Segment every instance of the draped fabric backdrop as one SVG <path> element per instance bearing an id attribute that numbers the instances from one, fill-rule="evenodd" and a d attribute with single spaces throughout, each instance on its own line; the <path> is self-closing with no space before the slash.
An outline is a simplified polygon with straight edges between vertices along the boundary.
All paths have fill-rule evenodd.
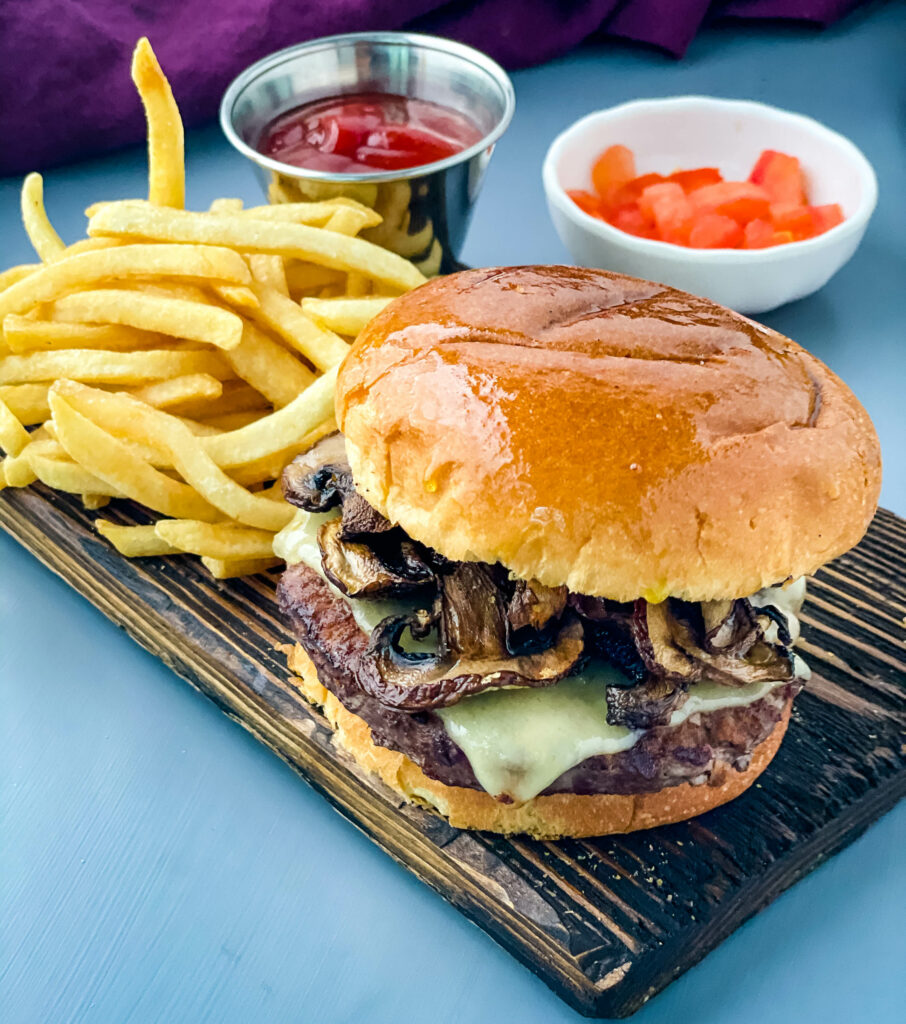
<path id="1" fill-rule="evenodd" d="M 129 78 L 130 53 L 138 37 L 148 35 L 171 82 L 188 126 L 213 118 L 226 85 L 241 69 L 276 49 L 319 36 L 342 32 L 405 27 L 452 37 L 482 49 L 511 69 L 542 62 L 562 54 L 590 35 L 602 34 L 654 45 L 680 58 L 706 18 L 785 18 L 826 26 L 859 5 L 861 0 L 493 0 L 320 0 L 131 0 L 0 0 L 0 174 L 22 173 L 142 140 L 145 132 L 139 103 Z"/>

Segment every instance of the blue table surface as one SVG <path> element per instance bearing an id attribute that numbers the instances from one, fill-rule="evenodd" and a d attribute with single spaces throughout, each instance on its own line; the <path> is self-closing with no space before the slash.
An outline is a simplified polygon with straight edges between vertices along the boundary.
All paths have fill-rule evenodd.
<path id="1" fill-rule="evenodd" d="M 577 1021 L 579 1017 L 469 922 L 363 837 L 287 768 L 3 534 L 0 540 L 0 1017 L 7 1024 L 44 1022 L 353 1021 Z M 556 63 L 515 74 L 518 112 L 493 161 L 464 256 L 473 265 L 565 260 L 543 205 L 539 168 L 547 143 L 560 129 L 590 110 L 638 97 L 693 93 L 755 98 L 810 114 L 851 137 L 874 163 L 880 183 L 881 202 L 857 256 L 822 292 L 763 318 L 810 348 L 848 381 L 875 419 L 887 459 L 883 504 L 906 515 L 903 392 L 906 381 L 903 136 L 905 6 L 887 4 L 851 18 L 822 35 L 802 28 L 712 29 L 700 35 L 681 64 L 648 50 L 607 45 L 585 48 Z M 902 1021 L 906 1018 L 906 808 L 902 805 L 755 918 L 639 1013 L 639 1022 Z M 145 156 L 137 149 L 46 174 L 48 212 L 66 239 L 83 234 L 82 208 L 95 199 L 142 194 Z M 189 134 L 189 203 L 200 208 L 219 194 L 258 198 L 250 170 L 212 127 Z M 2 265 L 32 258 L 18 222 L 18 181 L 0 181 Z"/>

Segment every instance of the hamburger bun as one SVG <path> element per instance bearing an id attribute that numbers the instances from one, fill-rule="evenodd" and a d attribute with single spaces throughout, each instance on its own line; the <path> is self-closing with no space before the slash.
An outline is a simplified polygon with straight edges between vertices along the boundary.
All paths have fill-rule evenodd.
<path id="1" fill-rule="evenodd" d="M 443 816 L 456 828 L 486 830 L 506 834 L 527 834 L 540 839 L 576 838 L 628 832 L 674 823 L 701 814 L 736 798 L 753 784 L 774 757 L 787 729 L 792 701 L 787 701 L 781 719 L 769 735 L 754 749 L 748 770 L 740 772 L 729 768 L 701 786 L 685 783 L 649 793 L 630 795 L 607 794 L 585 795 L 566 793 L 540 795 L 522 804 L 504 804 L 483 791 L 444 784 L 429 777 L 406 755 L 374 744 L 368 724 L 351 712 L 320 683 L 315 667 L 300 644 L 287 648 L 289 669 L 294 673 L 294 681 L 308 701 L 322 710 L 335 732 L 335 741 L 365 770 L 379 776 L 385 784 L 409 802 L 420 804 Z"/>
<path id="2" fill-rule="evenodd" d="M 641 597 L 658 602 L 669 595 L 692 601 L 742 597 L 789 578 L 805 575 L 859 542 L 874 512 L 880 487 L 880 450 L 874 428 L 856 397 L 827 367 L 791 340 L 714 303 L 665 286 L 607 272 L 569 267 L 526 267 L 469 271 L 434 280 L 396 300 L 361 333 L 338 373 L 336 408 L 356 487 L 369 503 L 413 537 L 454 560 L 500 562 L 519 577 L 625 602 Z M 669 793 L 664 804 L 673 808 L 681 795 Z"/>

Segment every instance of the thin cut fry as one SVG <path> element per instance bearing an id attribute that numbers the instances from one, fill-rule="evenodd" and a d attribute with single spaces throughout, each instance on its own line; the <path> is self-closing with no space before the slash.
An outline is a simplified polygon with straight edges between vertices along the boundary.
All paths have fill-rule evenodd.
<path id="1" fill-rule="evenodd" d="M 406 289 L 416 287 L 426 280 L 412 264 L 393 253 L 363 239 L 347 237 L 303 224 L 257 220 L 245 214 L 223 215 L 137 207 L 108 207 L 99 211 L 89 221 L 89 234 L 134 237 L 164 241 L 227 245 L 243 252 L 272 253 L 319 263 L 336 269 L 361 272 L 372 278 Z"/>
<path id="2" fill-rule="evenodd" d="M 237 315 L 227 310 L 211 305 L 153 294 L 113 288 L 80 292 L 58 299 L 54 305 L 53 316 L 78 322 L 116 323 L 206 343 L 225 349 L 234 348 L 241 341 L 242 321 Z"/>
<path id="3" fill-rule="evenodd" d="M 283 257 L 277 255 L 253 254 L 247 258 L 253 277 L 258 283 L 266 285 L 288 297 L 289 293 Z"/>
<path id="4" fill-rule="evenodd" d="M 266 285 L 254 284 L 253 289 L 259 300 L 259 309 L 251 312 L 253 318 L 276 333 L 286 344 L 298 351 L 320 370 L 326 370 L 339 364 L 349 351 L 349 345 L 337 335 L 313 321 L 295 302 Z"/>
<path id="5" fill-rule="evenodd" d="M 19 420 L 4 401 L 0 400 L 0 447 L 7 455 L 18 456 L 29 443 L 29 435 Z"/>
<path id="6" fill-rule="evenodd" d="M 354 336 L 392 300 L 388 297 L 368 297 L 364 298 L 349 298 L 327 299 L 304 298 L 300 306 L 304 312 L 330 329 L 339 333 Z"/>
<path id="7" fill-rule="evenodd" d="M 179 208 L 184 206 L 185 181 L 184 162 L 184 138 L 182 121 L 169 84 L 160 67 L 147 38 L 142 37 L 136 46 L 132 63 L 132 77 L 144 105 L 148 127 L 149 179 L 149 199 L 152 203 Z"/>
<path id="8" fill-rule="evenodd" d="M 222 396 L 218 399 L 187 403 L 179 406 L 177 411 L 182 416 L 192 419 L 201 419 L 208 420 L 215 417 L 244 412 L 254 412 L 258 417 L 270 411 L 269 403 L 259 392 L 243 381 L 231 380 L 225 382 Z"/>
<path id="9" fill-rule="evenodd" d="M 212 289 L 215 295 L 226 303 L 244 310 L 253 310 L 258 308 L 259 302 L 256 296 L 248 287 L 231 285 L 214 285 Z M 278 259 L 280 257 L 264 257 Z"/>
<path id="10" fill-rule="evenodd" d="M 244 204 L 242 198 L 216 198 L 211 203 L 208 210 L 213 213 L 234 213 L 242 211 Z"/>
<path id="11" fill-rule="evenodd" d="M 65 259 L 86 252 L 117 247 L 123 244 L 120 240 L 111 238 L 83 238 L 64 248 L 54 260 Z"/>
<path id="12" fill-rule="evenodd" d="M 33 172 L 26 177 L 23 183 L 21 194 L 21 210 L 24 227 L 35 251 L 43 262 L 52 261 L 64 251 L 65 247 L 60 237 L 50 223 L 44 206 L 43 195 L 43 179 L 40 174 Z"/>
<path id="13" fill-rule="evenodd" d="M 23 384 L 0 386 L 0 401 L 4 402 L 19 422 L 24 426 L 31 426 L 43 422 L 49 418 L 50 414 L 47 398 L 48 383 L 27 383 Z"/>
<path id="14" fill-rule="evenodd" d="M 244 259 L 230 249 L 220 246 L 155 245 L 142 243 L 84 252 L 50 263 L 0 292 L 0 317 L 10 313 L 26 313 L 38 303 L 50 302 L 71 291 L 129 278 L 154 276 L 242 284 L 251 282 L 251 273 Z"/>
<path id="15" fill-rule="evenodd" d="M 154 510 L 175 518 L 191 518 L 214 521 L 219 517 L 218 511 L 190 486 L 172 479 L 135 455 L 127 446 L 74 409 L 59 391 L 65 382 L 59 382 L 50 389 L 49 398 L 55 426 L 61 443 L 73 460 L 124 495 Z M 101 492 L 103 488 L 82 486 L 79 491 Z M 136 401 L 136 405 L 151 412 L 150 408 Z"/>
<path id="16" fill-rule="evenodd" d="M 380 215 L 363 207 L 356 208 L 348 207 L 340 207 L 330 216 L 325 225 L 327 230 L 353 237 L 366 227 L 378 225 L 381 220 Z"/>
<path id="17" fill-rule="evenodd" d="M 155 525 L 127 526 L 116 524 L 108 520 L 97 519 L 94 524 L 95 528 L 100 535 L 104 537 L 122 554 L 127 557 L 141 557 L 170 555 L 179 553 L 178 549 L 172 547 L 156 533 Z"/>
<path id="18" fill-rule="evenodd" d="M 0 272 L 0 294 L 13 285 L 29 277 L 36 271 L 41 269 L 42 264 L 20 264 L 22 265 L 13 266 L 4 271 Z"/>
<path id="19" fill-rule="evenodd" d="M 284 260 L 287 282 L 291 294 L 295 299 L 300 293 L 313 292 L 327 285 L 342 283 L 345 275 L 340 271 L 297 260 Z"/>
<path id="20" fill-rule="evenodd" d="M 225 560 L 267 558 L 273 558 L 273 532 L 222 523 L 212 524 L 189 520 L 160 520 L 155 527 L 157 535 L 177 550 Z"/>
<path id="21" fill-rule="evenodd" d="M 220 467 L 240 466 L 293 445 L 334 414 L 334 391 L 337 371 L 335 367 L 316 380 L 291 403 L 279 410 L 243 428 L 203 439 L 204 448 Z"/>
<path id="22" fill-rule="evenodd" d="M 220 381 L 208 374 L 200 373 L 174 377 L 145 386 L 132 392 L 133 397 L 137 398 L 158 409 L 167 409 L 191 400 L 214 399 L 222 396 L 223 386 Z"/>
<path id="23" fill-rule="evenodd" d="M 217 353 L 208 351 L 163 351 L 117 352 L 102 350 L 61 350 L 0 357 L 0 384 L 11 384 L 47 381 L 65 378 L 86 382 L 135 385 L 185 374 L 205 373 L 222 380 L 232 376 L 232 371 Z"/>
<path id="24" fill-rule="evenodd" d="M 96 510 L 110 504 L 111 496 L 99 494 L 83 493 L 81 496 L 83 507 L 88 510 Z"/>
<path id="25" fill-rule="evenodd" d="M 257 574 L 281 564 L 282 560 L 274 557 L 266 559 L 234 560 L 224 560 L 202 556 L 201 561 L 205 567 L 215 579 L 224 579 Z"/>
<path id="26" fill-rule="evenodd" d="M 242 340 L 238 346 L 225 355 L 237 376 L 247 382 L 277 408 L 285 406 L 299 395 L 314 379 L 313 373 L 296 357 L 285 348 L 251 324 L 245 323 Z"/>
<path id="27" fill-rule="evenodd" d="M 47 455 L 37 452 L 28 452 L 27 457 L 31 469 L 37 478 L 50 487 L 70 493 L 80 494 L 89 492 L 110 497 L 120 496 L 120 492 L 106 483 L 74 461 L 65 457 L 61 458 Z"/>
<path id="28" fill-rule="evenodd" d="M 248 218 L 286 221 L 323 227 L 340 208 L 350 208 L 359 212 L 364 227 L 377 226 L 381 221 L 381 216 L 372 209 L 352 199 L 345 197 L 337 197 L 329 200 L 310 202 L 297 202 L 281 203 L 247 208 L 244 213 Z"/>
<path id="29" fill-rule="evenodd" d="M 35 350 L 86 349 L 101 349 L 127 351 L 152 347 L 163 343 L 165 336 L 158 333 L 142 331 L 120 325 L 98 325 L 46 320 L 36 320 L 15 314 L 9 314 L 2 321 L 3 335 L 11 351 L 17 353 Z"/>

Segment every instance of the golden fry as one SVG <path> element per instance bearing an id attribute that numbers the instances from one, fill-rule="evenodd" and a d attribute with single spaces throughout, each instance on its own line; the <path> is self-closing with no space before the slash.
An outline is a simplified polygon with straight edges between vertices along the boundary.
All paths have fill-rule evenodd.
<path id="1" fill-rule="evenodd" d="M 81 498 L 83 507 L 88 510 L 96 510 L 109 504 L 111 497 L 107 495 L 86 493 L 82 493 Z"/>
<path id="2" fill-rule="evenodd" d="M 283 257 L 277 255 L 253 254 L 248 259 L 253 278 L 259 283 L 270 287 L 288 297 L 289 293 L 285 269 L 285 262 Z"/>
<path id="3" fill-rule="evenodd" d="M 268 558 L 273 558 L 273 532 L 224 523 L 212 524 L 190 520 L 161 520 L 155 525 L 156 535 L 178 550 L 203 556 L 226 560 Z"/>
<path id="4" fill-rule="evenodd" d="M 302 311 L 298 304 L 268 286 L 255 284 L 253 288 L 259 300 L 259 309 L 251 312 L 252 317 L 274 332 L 288 345 L 300 352 L 310 362 L 320 370 L 326 370 L 339 364 L 348 352 L 349 346 L 342 338 L 318 324 Z"/>
<path id="5" fill-rule="evenodd" d="M 29 434 L 19 420 L 4 401 L 0 400 L 0 447 L 6 455 L 18 456 L 29 443 Z"/>
<path id="6" fill-rule="evenodd" d="M 0 401 L 6 404 L 18 421 L 24 426 L 31 426 L 43 422 L 49 418 L 50 414 L 47 398 L 48 384 L 44 383 L 26 383 L 22 384 L 0 386 Z"/>
<path id="7" fill-rule="evenodd" d="M 158 333 L 142 331 L 120 325 L 98 325 L 46 320 L 35 320 L 15 314 L 8 314 L 2 321 L 3 335 L 12 353 L 20 353 L 34 350 L 85 349 L 100 349 L 126 351 L 147 348 L 163 343 L 165 336 Z"/>
<path id="8" fill-rule="evenodd" d="M 217 399 L 223 394 L 223 384 L 209 374 L 199 373 L 174 377 L 147 385 L 131 392 L 134 397 L 158 409 L 166 409 L 193 400 Z"/>
<path id="9" fill-rule="evenodd" d="M 204 448 L 220 467 L 240 466 L 298 443 L 303 437 L 334 415 L 334 391 L 336 380 L 336 367 L 316 380 L 291 403 L 243 428 L 203 439 Z"/>
<path id="10" fill-rule="evenodd" d="M 314 374 L 292 353 L 251 324 L 245 323 L 242 340 L 238 346 L 226 354 L 226 358 L 238 377 L 246 381 L 273 405 L 278 408 L 286 405 L 298 396 L 314 379 Z"/>
<path id="11" fill-rule="evenodd" d="M 209 210 L 212 213 L 234 213 L 243 211 L 244 204 L 242 198 L 216 198 L 210 203 Z"/>
<path id="12" fill-rule="evenodd" d="M 340 271 L 297 260 L 284 260 L 287 282 L 291 296 L 295 298 L 304 293 L 313 292 L 327 285 L 341 284 L 346 276 Z"/>
<path id="13" fill-rule="evenodd" d="M 29 277 L 36 271 L 41 269 L 42 264 L 20 264 L 22 265 L 13 266 L 4 271 L 0 272 L 0 294 L 11 286 Z"/>
<path id="14" fill-rule="evenodd" d="M 55 302 L 53 315 L 69 321 L 99 323 L 116 323 L 206 343 L 229 350 L 240 343 L 242 331 L 242 320 L 235 314 L 222 308 L 197 302 L 122 289 L 111 288 L 80 292 L 59 299 Z"/>
<path id="15" fill-rule="evenodd" d="M 239 560 L 224 560 L 202 556 L 201 561 L 210 574 L 216 579 L 224 579 L 257 574 L 281 564 L 282 560 L 278 558 Z"/>
<path id="16" fill-rule="evenodd" d="M 179 553 L 178 549 L 172 547 L 156 533 L 155 525 L 127 526 L 116 524 L 104 519 L 97 519 L 94 524 L 96 530 L 112 544 L 118 552 L 127 557 L 141 557 L 170 555 Z"/>
<path id="17" fill-rule="evenodd" d="M 101 350 L 61 350 L 0 357 L 0 384 L 30 383 L 66 378 L 86 382 L 134 385 L 186 374 L 205 373 L 222 380 L 232 376 L 232 371 L 217 352 L 195 351 L 152 350 L 136 352 L 121 352 Z"/>
<path id="18" fill-rule="evenodd" d="M 26 455 L 30 467 L 37 479 L 56 490 L 79 494 L 88 492 L 109 497 L 120 496 L 120 492 L 106 483 L 74 461 L 66 457 L 61 458 L 30 451 Z"/>
<path id="19" fill-rule="evenodd" d="M 0 318 L 9 313 L 25 313 L 40 303 L 50 302 L 72 291 L 130 278 L 151 276 L 242 284 L 251 282 L 251 273 L 243 258 L 230 249 L 220 246 L 157 245 L 140 243 L 82 252 L 46 265 L 0 292 Z"/>
<path id="20" fill-rule="evenodd" d="M 169 84 L 160 67 L 147 38 L 143 37 L 137 42 L 132 61 L 132 78 L 138 90 L 146 115 L 148 131 L 149 176 L 149 202 L 180 209 L 184 206 L 185 184 L 184 159 L 184 135 L 181 117 Z"/>
<path id="21" fill-rule="evenodd" d="M 46 263 L 55 259 L 64 251 L 65 247 L 60 237 L 50 223 L 44 206 L 43 195 L 43 177 L 34 171 L 25 178 L 21 192 L 21 209 L 23 224 L 35 251 L 41 260 Z"/>
<path id="22" fill-rule="evenodd" d="M 393 253 L 360 238 L 349 237 L 302 224 L 251 218 L 246 214 L 222 215 L 146 207 L 106 207 L 90 218 L 88 230 L 91 235 L 141 238 L 173 242 L 226 245 L 246 253 L 271 253 L 318 263 L 337 269 L 360 272 L 385 283 L 405 289 L 416 287 L 426 280 L 412 264 Z"/>
<path id="23" fill-rule="evenodd" d="M 357 335 L 371 319 L 379 313 L 392 300 L 388 297 L 366 297 L 362 298 L 348 298 L 326 299 L 304 298 L 301 303 L 301 310 L 328 328 L 338 333 L 353 336 Z"/>

